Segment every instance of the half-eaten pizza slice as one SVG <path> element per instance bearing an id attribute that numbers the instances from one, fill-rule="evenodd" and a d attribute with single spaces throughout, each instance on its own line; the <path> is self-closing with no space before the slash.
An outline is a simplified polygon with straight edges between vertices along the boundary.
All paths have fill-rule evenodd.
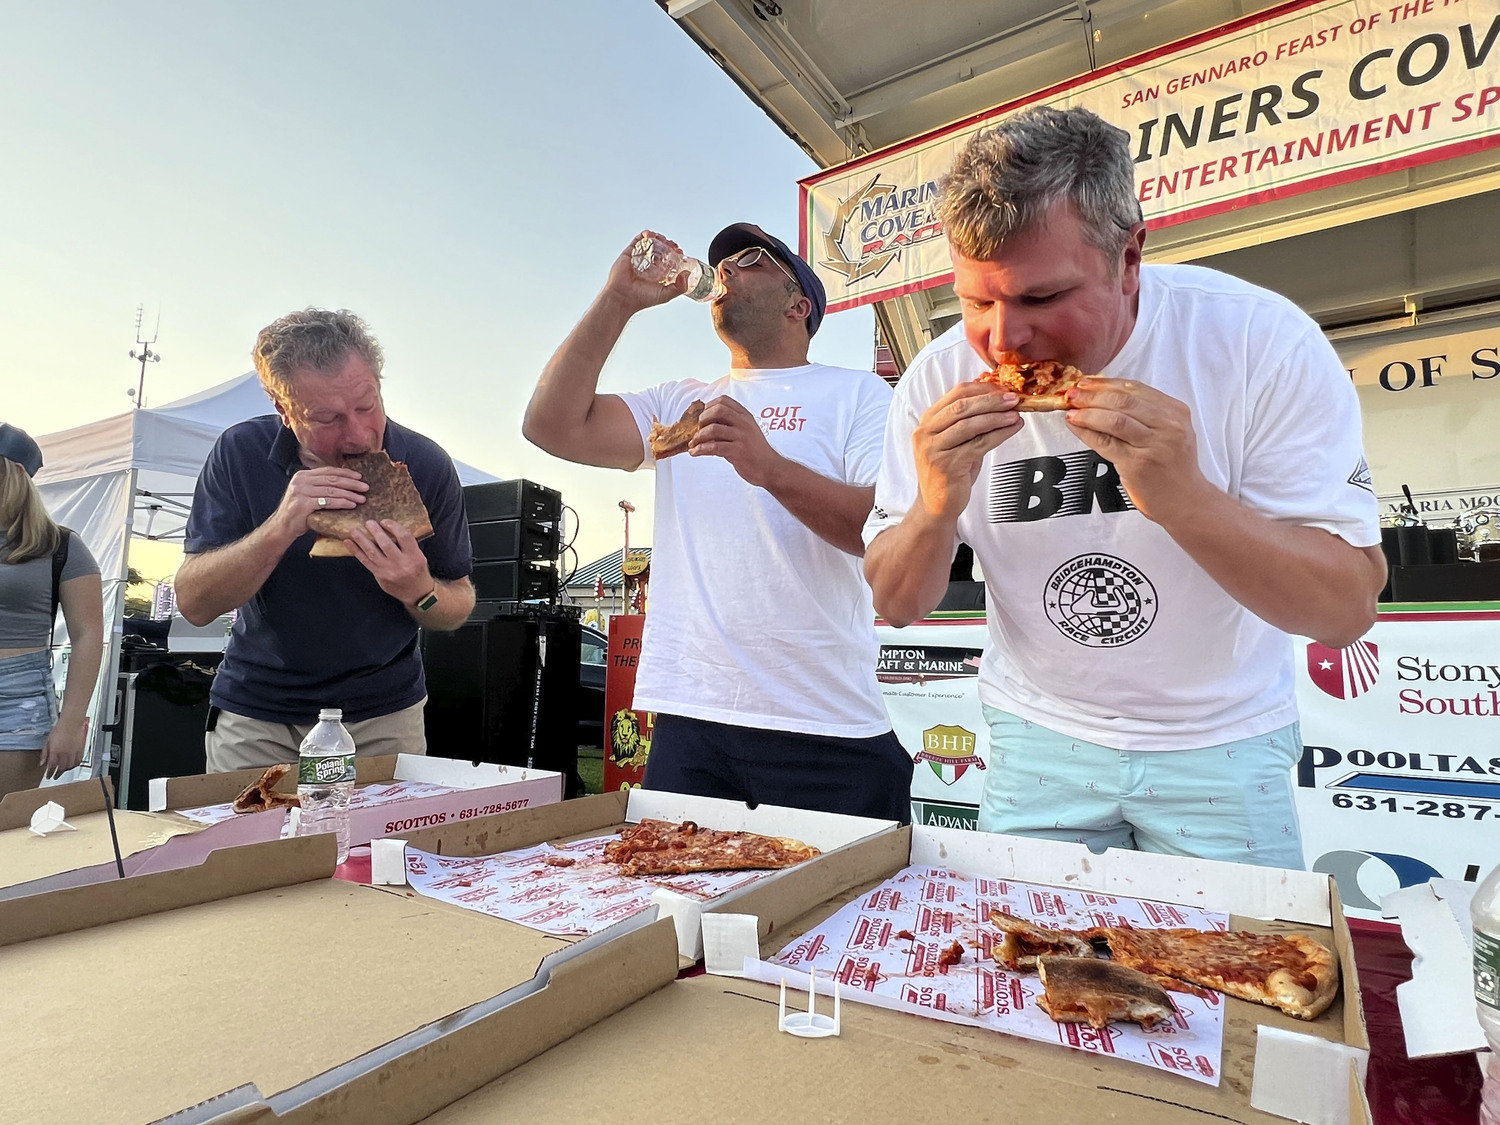
<path id="1" fill-rule="evenodd" d="M 820 855 L 819 850 L 797 840 L 739 831 L 725 831 L 702 828 L 690 820 L 678 824 L 648 818 L 619 830 L 619 838 L 604 846 L 604 860 L 618 865 L 621 874 L 634 876 L 680 874 L 711 871 L 770 869 L 789 867 Z"/>
<path id="2" fill-rule="evenodd" d="M 676 423 L 664 426 L 655 417 L 649 436 L 649 443 L 654 458 L 658 460 L 687 451 L 689 444 L 701 427 L 700 417 L 707 405 L 702 400 L 694 400 Z"/>
<path id="3" fill-rule="evenodd" d="M 1020 397 L 1017 409 L 1023 412 L 1041 412 L 1065 410 L 1069 407 L 1067 392 L 1075 387 L 1085 377 L 1085 373 L 1073 366 L 1054 360 L 1028 361 L 1016 353 L 1002 353 L 1000 361 L 995 368 L 979 376 L 976 381 L 993 384 L 1003 389 L 1015 392 Z"/>
<path id="4" fill-rule="evenodd" d="M 1096 955 L 1093 946 L 1081 935 L 1072 931 L 1043 927 L 999 909 L 991 909 L 990 921 L 1001 930 L 1004 935 L 992 951 L 992 959 L 1011 971 L 1017 971 L 1036 968 L 1038 959 L 1042 954 L 1091 958 Z"/>
<path id="5" fill-rule="evenodd" d="M 237 796 L 232 804 L 233 812 L 239 814 L 259 812 L 279 808 L 301 807 L 298 795 L 275 792 L 274 788 L 292 769 L 291 764 L 281 763 L 267 768 L 261 776 Z"/>
<path id="6" fill-rule="evenodd" d="M 1246 931 L 1202 931 L 1190 929 L 1143 929 L 1112 927 L 1088 931 L 1090 936 L 1105 939 L 1113 960 L 1154 976 L 1170 977 L 1217 990 L 1240 999 L 1271 1006 L 1302 1020 L 1313 1020 L 1329 1007 L 1339 987 L 1339 965 L 1333 953 L 1316 940 L 1299 934 L 1269 934 Z"/>

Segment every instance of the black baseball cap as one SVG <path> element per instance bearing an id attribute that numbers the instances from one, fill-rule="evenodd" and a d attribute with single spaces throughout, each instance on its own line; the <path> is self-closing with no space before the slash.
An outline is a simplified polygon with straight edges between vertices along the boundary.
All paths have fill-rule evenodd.
<path id="1" fill-rule="evenodd" d="M 708 264 L 716 269 L 722 260 L 749 248 L 759 246 L 773 253 L 790 268 L 803 292 L 811 302 L 812 308 L 807 321 L 809 336 L 815 334 L 823 319 L 826 307 L 826 294 L 822 284 L 810 266 L 784 243 L 754 224 L 738 223 L 725 228 L 716 235 L 710 244 Z"/>
<path id="2" fill-rule="evenodd" d="M 43 458 L 40 446 L 24 431 L 7 423 L 0 423 L 0 456 L 19 464 L 32 478 L 43 465 Z"/>

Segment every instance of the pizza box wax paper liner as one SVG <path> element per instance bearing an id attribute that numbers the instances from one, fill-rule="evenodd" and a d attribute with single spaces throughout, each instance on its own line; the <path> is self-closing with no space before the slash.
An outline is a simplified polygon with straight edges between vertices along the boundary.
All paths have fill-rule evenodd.
<path id="1" fill-rule="evenodd" d="M 988 918 L 996 907 L 1044 926 L 1069 929 L 1127 924 L 1139 928 L 1181 927 L 1220 931 L 1228 929 L 1228 915 L 1195 908 L 955 873 L 935 867 L 910 867 L 846 906 L 768 961 L 745 961 L 745 977 L 805 988 L 810 967 L 824 980 L 834 975 L 845 999 L 1121 1058 L 1218 1086 L 1222 1055 L 1223 996 L 1210 992 L 1210 999 L 1169 991 L 1177 1015 L 1149 1032 L 1132 1023 L 1115 1022 L 1098 1031 L 1083 1023 L 1056 1023 L 1036 1004 L 1044 993 L 1036 971 L 1010 972 L 993 960 L 991 951 L 1002 935 Z M 957 940 L 964 952 L 958 964 L 940 965 L 939 955 Z"/>
<path id="2" fill-rule="evenodd" d="M 604 844 L 619 837 L 613 834 L 560 844 L 545 844 L 496 855 L 476 857 L 439 856 L 406 848 L 408 885 L 424 895 L 559 936 L 590 935 L 651 906 L 653 892 L 660 887 L 703 902 L 735 890 L 775 872 L 767 871 L 739 871 L 660 876 L 626 876 L 604 858 Z"/>

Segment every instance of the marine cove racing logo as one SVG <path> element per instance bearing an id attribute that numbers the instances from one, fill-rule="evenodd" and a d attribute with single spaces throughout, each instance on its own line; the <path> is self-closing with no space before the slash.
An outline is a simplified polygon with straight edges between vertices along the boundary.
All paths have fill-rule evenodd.
<path id="1" fill-rule="evenodd" d="M 914 758 L 915 763 L 926 763 L 937 777 L 946 785 L 954 785 L 972 765 L 982 770 L 988 769 L 985 763 L 976 753 L 976 735 L 960 726 L 936 726 L 923 731 L 923 748 Z"/>
<path id="2" fill-rule="evenodd" d="M 906 248 L 943 236 L 943 227 L 933 208 L 939 193 L 936 181 L 905 187 L 881 182 L 879 173 L 852 194 L 840 201 L 828 229 L 821 234 L 818 265 L 843 277 L 848 288 L 880 275 Z"/>
<path id="3" fill-rule="evenodd" d="M 1044 588 L 1044 604 L 1047 617 L 1063 635 L 1085 647 L 1098 648 L 1120 647 L 1138 639 L 1150 629 L 1157 612 L 1157 596 L 1154 586 L 1142 571 L 1124 560 L 1105 554 L 1085 554 L 1074 557 L 1058 567 L 1048 579 Z"/>
<path id="4" fill-rule="evenodd" d="M 1306 667 L 1310 679 L 1319 690 L 1336 699 L 1354 699 L 1370 690 L 1378 679 L 1380 671 L 1378 645 L 1369 641 L 1360 640 L 1343 649 L 1333 649 L 1316 642 L 1308 642 L 1306 654 Z"/>

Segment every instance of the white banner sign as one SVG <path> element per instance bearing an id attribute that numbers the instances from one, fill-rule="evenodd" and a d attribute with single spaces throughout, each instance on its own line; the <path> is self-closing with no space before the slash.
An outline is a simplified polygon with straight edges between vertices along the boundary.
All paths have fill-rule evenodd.
<path id="1" fill-rule="evenodd" d="M 1297 688 L 1304 752 L 1293 778 L 1307 867 L 1335 876 L 1348 914 L 1376 919 L 1381 895 L 1438 876 L 1458 879 L 1486 872 L 1500 857 L 1500 613 L 1490 612 L 1384 613 L 1366 637 L 1346 650 L 1333 650 L 1296 638 Z M 914 819 L 919 823 L 974 828 L 991 753 L 973 675 L 898 679 L 897 665 L 945 660 L 982 649 L 988 632 L 981 618 L 895 629 L 880 625 L 882 691 L 898 737 L 917 761 L 912 790 Z"/>
<path id="2" fill-rule="evenodd" d="M 830 312 L 899 295 L 951 280 L 946 240 L 935 212 L 937 184 L 959 149 L 979 130 L 1028 105 L 1084 106 L 1131 134 L 1138 193 L 1148 223 L 1160 227 L 1336 184 L 1470 153 L 1500 143 L 1500 0 L 1326 0 L 1286 6 L 1135 58 L 802 181 L 801 249 L 827 287 Z"/>

